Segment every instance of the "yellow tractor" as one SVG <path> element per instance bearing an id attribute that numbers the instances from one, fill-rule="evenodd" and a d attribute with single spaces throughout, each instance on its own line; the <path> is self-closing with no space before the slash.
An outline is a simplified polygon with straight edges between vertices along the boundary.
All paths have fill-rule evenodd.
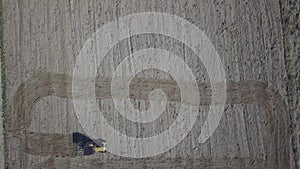
<path id="1" fill-rule="evenodd" d="M 105 143 L 104 143 L 100 146 L 94 143 L 89 143 L 88 145 L 89 147 L 93 147 L 93 148 L 95 152 L 105 153 L 106 152 Z"/>
<path id="2" fill-rule="evenodd" d="M 95 147 L 95 152 L 99 152 L 104 153 L 106 152 L 106 150 L 105 146 L 101 147 Z"/>
<path id="3" fill-rule="evenodd" d="M 80 156 L 83 155 L 91 155 L 95 153 L 95 152 L 104 153 L 106 152 L 106 144 L 105 140 L 99 139 L 97 139 L 93 140 L 88 137 L 84 134 L 78 132 L 74 132 L 73 135 L 73 143 L 75 143 L 76 144 L 77 152 L 76 154 Z"/>

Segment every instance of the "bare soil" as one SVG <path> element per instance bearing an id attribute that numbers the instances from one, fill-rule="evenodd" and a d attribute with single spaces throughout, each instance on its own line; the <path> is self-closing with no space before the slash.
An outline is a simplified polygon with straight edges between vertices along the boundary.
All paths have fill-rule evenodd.
<path id="1" fill-rule="evenodd" d="M 283 34 L 291 31 L 283 26 L 282 15 L 288 18 L 289 14 L 282 14 L 280 0 L 242 1 L 171 0 L 157 1 L 131 0 L 104 1 L 90 0 L 55 0 L 51 1 L 29 0 L 3 0 L 4 34 L 6 57 L 7 96 L 10 126 L 9 133 L 9 167 L 14 169 L 49 168 L 215 168 L 255 168 L 284 169 L 293 168 L 296 160 L 297 139 L 291 149 L 291 136 L 297 138 L 297 115 L 290 116 L 292 110 L 297 110 L 297 103 L 287 96 L 287 91 L 297 96 L 297 77 L 288 82 L 295 87 L 287 89 L 287 77 L 284 57 L 289 43 L 296 43 L 290 41 L 292 34 L 286 39 Z M 77 56 L 88 38 L 99 28 L 107 23 L 126 15 L 139 12 L 163 12 L 173 14 L 186 19 L 202 30 L 211 41 L 218 53 L 226 71 L 227 85 L 227 97 L 225 110 L 218 128 L 210 139 L 205 143 L 199 144 L 197 139 L 211 102 L 211 87 L 208 76 L 205 67 L 192 50 L 177 40 L 161 35 L 135 35 L 121 41 L 106 55 L 98 70 L 98 75 L 95 84 L 97 101 L 100 108 L 106 112 L 105 117 L 116 130 L 133 137 L 145 137 L 154 135 L 168 129 L 173 119 L 177 117 L 178 108 L 172 104 L 168 107 L 170 111 L 164 114 L 155 122 L 145 125 L 133 123 L 125 119 L 115 111 L 111 97 L 110 87 L 112 70 L 127 56 L 136 51 L 150 47 L 170 50 L 185 61 L 192 70 L 197 79 L 201 99 L 198 119 L 192 130 L 184 140 L 175 147 L 158 156 L 140 159 L 133 159 L 117 156 L 111 153 L 97 154 L 85 157 L 74 156 L 74 145 L 71 140 L 71 133 L 78 131 L 84 133 L 75 114 L 71 97 L 72 92 L 71 88 L 73 71 Z M 167 73 L 157 77 L 156 71 L 146 71 L 139 77 L 133 79 L 130 89 L 132 102 L 137 109 L 144 110 L 149 106 L 149 92 L 156 88 L 163 90 L 171 103 L 181 102 L 177 84 Z M 289 74 L 297 70 L 297 66 L 287 68 Z M 290 130 L 290 120 L 296 125 Z M 297 64 L 292 56 L 292 66 Z M 76 83 L 85 83 L 77 78 Z M 91 90 L 84 87 L 78 90 Z M 290 5 L 284 4 L 286 8 Z"/>

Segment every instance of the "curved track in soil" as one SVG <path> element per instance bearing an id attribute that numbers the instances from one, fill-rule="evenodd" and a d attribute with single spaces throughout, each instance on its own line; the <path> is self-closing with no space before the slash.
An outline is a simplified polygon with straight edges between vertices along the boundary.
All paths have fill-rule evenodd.
<path id="1" fill-rule="evenodd" d="M 28 130 L 31 120 L 31 112 L 36 103 L 42 98 L 48 96 L 56 96 L 64 98 L 72 98 L 72 78 L 66 75 L 61 74 L 43 73 L 29 79 L 20 85 L 14 98 L 11 128 L 13 135 L 19 138 L 24 145 L 26 152 L 34 155 L 61 156 L 73 156 L 74 152 L 74 147 L 72 144 L 71 135 L 52 134 L 40 133 L 32 133 Z M 289 132 L 288 128 L 289 120 L 285 102 L 278 92 L 272 89 L 268 88 L 267 84 L 260 82 L 231 82 L 227 84 L 227 104 L 256 104 L 261 106 L 267 112 L 268 124 L 268 135 L 264 137 L 269 139 L 266 144 L 267 146 L 267 164 L 268 168 L 290 168 Z M 140 79 L 136 81 L 143 85 L 132 85 L 137 88 L 144 87 L 150 90 L 158 87 L 163 88 L 168 95 L 168 99 L 172 101 L 181 101 L 177 93 L 177 84 L 172 81 L 162 80 Z M 108 99 L 111 98 L 110 87 L 111 79 L 96 79 L 95 88 L 96 86 L 96 97 Z M 200 105 L 206 105 L 210 103 L 210 84 L 198 84 L 201 95 L 201 100 Z M 43 146 L 38 142 L 47 142 L 47 140 L 52 142 L 54 146 L 53 139 L 59 145 L 70 145 L 66 148 L 56 148 L 57 152 L 50 146 Z M 148 100 L 148 94 L 133 95 L 134 98 Z M 55 159 L 51 159 L 42 165 L 48 165 L 48 163 L 55 163 Z M 95 160 L 92 164 L 98 163 Z M 160 86 L 155 85 L 160 83 Z M 236 162 L 230 161 L 234 164 Z"/>

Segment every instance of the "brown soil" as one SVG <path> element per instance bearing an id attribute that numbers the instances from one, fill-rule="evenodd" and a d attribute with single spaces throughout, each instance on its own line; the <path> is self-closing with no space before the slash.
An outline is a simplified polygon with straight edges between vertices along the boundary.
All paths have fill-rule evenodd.
<path id="1" fill-rule="evenodd" d="M 23 139 L 25 145 L 25 152 L 36 155 L 53 156 L 74 156 L 74 146 L 70 137 L 70 135 L 38 133 L 30 133 L 27 128 L 29 127 L 31 119 L 31 112 L 33 107 L 41 98 L 52 95 L 60 97 L 71 98 L 71 89 L 72 79 L 68 76 L 60 74 L 55 74 L 45 73 L 31 78 L 22 84 L 18 89 L 15 97 L 12 121 L 12 133 L 19 138 Z M 289 166 L 290 152 L 289 142 L 288 119 L 285 102 L 277 92 L 268 88 L 266 84 L 259 82 L 245 82 L 231 83 L 231 82 L 227 84 L 227 104 L 239 104 L 243 103 L 258 104 L 262 106 L 268 114 L 267 115 L 269 122 L 269 133 L 264 137 L 269 139 L 264 141 L 266 141 L 267 149 L 267 164 L 268 168 L 284 168 Z M 96 89 L 102 89 L 101 91 L 96 90 L 96 98 L 111 98 L 110 92 L 110 80 L 96 79 Z M 169 94 L 177 88 L 176 83 L 151 79 L 140 79 L 135 82 L 142 82 L 142 86 L 147 86 L 152 89 L 157 83 L 169 86 L 164 88 Z M 200 84 L 199 87 L 201 95 L 201 105 L 207 105 L 210 101 L 210 91 L 209 84 Z M 136 99 L 147 99 L 147 90 L 144 94 L 139 94 L 138 97 L 134 95 L 132 96 Z M 178 101 L 178 94 L 174 94 L 169 98 L 173 101 Z M 140 85 L 131 85 L 135 87 Z"/>

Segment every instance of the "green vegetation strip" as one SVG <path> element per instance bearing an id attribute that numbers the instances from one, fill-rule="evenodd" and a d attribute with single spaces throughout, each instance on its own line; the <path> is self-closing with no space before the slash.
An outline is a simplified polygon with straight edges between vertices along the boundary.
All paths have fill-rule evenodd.
<path id="1" fill-rule="evenodd" d="M 283 32 L 284 56 L 287 75 L 287 88 L 288 104 L 289 112 L 291 123 L 290 128 L 292 136 L 292 148 L 293 154 L 292 154 L 294 162 L 294 168 L 300 168 L 300 137 L 300 125 L 299 121 L 300 115 L 299 116 L 300 104 L 300 99 L 299 94 L 300 88 L 299 84 L 300 80 L 300 47 L 299 43 L 300 39 L 299 36 L 300 30 L 299 32 L 300 22 L 299 18 L 300 12 L 300 7 L 299 0 L 280 0 L 281 16 Z"/>
<path id="2" fill-rule="evenodd" d="M 1 63 L 1 77 L 2 101 L 2 107 L 3 115 L 2 120 L 3 118 L 3 128 L 4 146 L 3 144 L 4 152 L 4 159 L 5 163 L 4 165 L 5 169 L 8 169 L 9 167 L 9 163 L 8 154 L 9 156 L 8 147 L 8 134 L 9 124 L 7 106 L 7 93 L 6 88 L 7 90 L 6 75 L 6 62 L 4 46 L 4 32 L 3 27 L 4 22 L 3 15 L 3 2 L 4 1 L 0 0 L 0 43 Z"/>

